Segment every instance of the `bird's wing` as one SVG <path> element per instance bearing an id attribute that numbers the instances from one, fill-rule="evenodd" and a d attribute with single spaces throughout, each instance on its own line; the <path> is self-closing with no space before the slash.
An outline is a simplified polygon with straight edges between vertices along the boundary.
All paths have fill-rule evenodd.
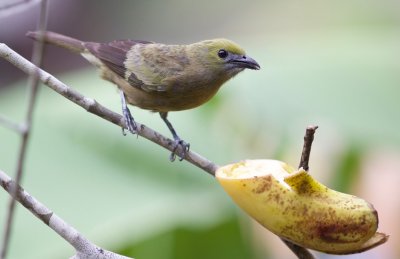
<path id="1" fill-rule="evenodd" d="M 128 78 L 126 78 L 127 70 L 125 62 L 127 58 L 128 51 L 136 44 L 149 44 L 154 43 L 149 41 L 127 40 L 117 40 L 107 43 L 101 43 L 87 42 L 83 44 L 89 51 L 93 55 L 97 58 L 112 71 L 121 77 L 126 80 L 134 87 L 140 88 L 147 91 L 164 91 L 164 89 L 155 78 L 145 78 L 145 80 L 141 80 L 133 73 L 130 74 Z"/>
<path id="2" fill-rule="evenodd" d="M 150 92 L 152 91 L 165 92 L 176 86 L 179 82 L 183 81 L 182 76 L 185 70 L 188 66 L 190 62 L 186 54 L 186 50 L 184 45 L 174 45 L 153 44 L 149 45 L 137 45 L 132 47 L 128 54 L 129 58 L 126 60 L 125 65 L 127 67 L 126 78 L 130 84 L 136 84 L 141 83 L 141 88 L 146 91 Z"/>

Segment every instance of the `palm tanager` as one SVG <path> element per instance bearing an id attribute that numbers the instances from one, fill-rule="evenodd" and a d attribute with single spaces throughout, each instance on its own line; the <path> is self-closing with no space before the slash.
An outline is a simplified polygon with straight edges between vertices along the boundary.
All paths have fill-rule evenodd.
<path id="1" fill-rule="evenodd" d="M 52 32 L 44 32 L 43 35 L 38 31 L 26 33 L 28 37 L 38 40 L 42 37 L 44 42 L 58 46 L 80 54 L 99 69 L 103 78 L 117 85 L 120 90 L 122 110 L 128 130 L 135 134 L 137 129 L 135 122 L 128 108 L 127 103 L 144 109 L 159 113 L 171 132 L 175 142 L 173 151 L 170 157 L 171 162 L 178 155 L 182 161 L 189 148 L 189 144 L 180 138 L 167 118 L 168 112 L 184 110 L 194 108 L 206 102 L 215 95 L 219 88 L 228 80 L 246 68 L 256 70 L 260 69 L 259 64 L 253 59 L 246 55 L 244 50 L 238 44 L 226 39 L 207 40 L 187 45 L 169 45 L 139 40 L 117 40 L 106 43 L 86 42 Z M 177 155 L 178 146 L 181 146 L 181 152 Z"/>

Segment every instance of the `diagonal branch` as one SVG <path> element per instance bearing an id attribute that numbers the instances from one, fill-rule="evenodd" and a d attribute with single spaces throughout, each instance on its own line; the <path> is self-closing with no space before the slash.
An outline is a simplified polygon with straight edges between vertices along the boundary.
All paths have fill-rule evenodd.
<path id="1" fill-rule="evenodd" d="M 28 193 L 11 179 L 7 174 L 0 170 L 0 186 L 4 188 L 9 193 L 11 197 L 19 202 L 33 214 L 57 233 L 76 249 L 76 255 L 71 258 L 75 259 L 130 259 L 130 258 L 105 250 L 97 246 L 92 243 L 71 226 L 69 225 L 54 213 Z"/>
<path id="2" fill-rule="evenodd" d="M 40 69 L 38 70 L 39 80 L 58 93 L 91 113 L 96 115 L 118 126 L 126 128 L 125 121 L 121 115 L 112 111 L 98 103 L 93 99 L 84 96 L 75 90 L 69 87 L 50 74 Z M 27 74 L 33 74 L 37 67 L 4 44 L 0 42 L 0 57 L 2 57 Z M 138 129 L 137 134 L 159 145 L 172 152 L 175 147 L 174 141 L 147 127 L 146 126 L 135 121 Z M 218 168 L 218 166 L 211 161 L 192 151 L 188 151 L 184 159 L 213 176 Z M 299 246 L 284 240 L 282 241 L 295 253 L 298 258 L 306 259 L 310 259 L 314 258 L 310 252 L 305 248 Z M 178 150 L 180 153 L 182 150 Z"/>
<path id="3" fill-rule="evenodd" d="M 38 72 L 39 80 L 52 89 L 66 98 L 90 112 L 116 125 L 126 128 L 124 118 L 119 114 L 112 111 L 98 103 L 94 99 L 88 98 L 84 96 L 75 90 L 69 87 L 50 74 L 39 68 Z M 2 57 L 27 74 L 33 74 L 36 70 L 36 66 L 11 49 L 3 43 L 0 43 L 0 57 Z M 171 151 L 172 152 L 175 147 L 174 141 L 149 128 L 142 124 L 136 122 L 138 129 L 137 134 Z M 188 151 L 185 159 L 189 162 L 212 175 L 214 174 L 218 166 L 209 160 L 192 151 Z M 178 152 L 182 152 L 184 150 L 178 150 Z M 181 149 L 180 145 L 178 148 Z"/>

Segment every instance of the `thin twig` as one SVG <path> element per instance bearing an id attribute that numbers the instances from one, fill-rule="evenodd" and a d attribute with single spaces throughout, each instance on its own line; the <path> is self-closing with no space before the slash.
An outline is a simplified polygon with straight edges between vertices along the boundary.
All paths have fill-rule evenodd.
<path id="1" fill-rule="evenodd" d="M 299 168 L 303 168 L 306 171 L 308 171 L 309 167 L 309 161 L 312 143 L 314 139 L 314 135 L 316 130 L 318 127 L 319 126 L 308 126 L 304 137 L 304 143 L 301 157 L 299 165 Z"/>
<path id="2" fill-rule="evenodd" d="M 2 6 L 0 6 L 0 11 L 3 10 L 13 8 L 17 6 L 26 4 L 32 1 L 30 0 L 23 0 L 19 1 L 15 1 L 10 3 L 7 3 Z"/>
<path id="3" fill-rule="evenodd" d="M 295 244 L 289 241 L 282 238 L 281 239 L 288 248 L 300 259 L 314 259 L 315 257 L 305 248 Z"/>
<path id="4" fill-rule="evenodd" d="M 0 125 L 1 125 L 7 128 L 20 134 L 22 134 L 26 131 L 26 127 L 15 122 L 7 118 L 0 114 Z"/>
<path id="5" fill-rule="evenodd" d="M 52 89 L 66 98 L 90 112 L 118 126 L 126 128 L 125 121 L 121 115 L 110 110 L 97 102 L 93 99 L 84 96 L 75 90 L 66 85 L 50 74 L 41 69 L 38 70 L 39 80 Z M 0 57 L 2 57 L 27 74 L 33 74 L 36 70 L 36 66 L 24 58 L 4 44 L 0 42 Z M 137 134 L 163 147 L 172 152 L 175 147 L 175 142 L 150 128 L 135 121 L 137 125 Z M 185 156 L 185 160 L 214 176 L 218 166 L 211 161 L 190 150 Z M 177 152 L 180 153 L 183 151 L 179 145 Z"/>
<path id="6" fill-rule="evenodd" d="M 129 258 L 103 249 L 93 244 L 75 229 L 64 221 L 52 211 L 42 204 L 27 192 L 20 186 L 15 183 L 7 174 L 0 170 L 0 184 L 13 198 L 19 202 L 33 214 L 57 233 L 76 249 L 76 255 L 71 258 L 77 259 L 129 259 Z"/>
<path id="7" fill-rule="evenodd" d="M 28 100 L 28 104 L 25 121 L 25 129 L 22 133 L 22 138 L 19 150 L 15 180 L 17 186 L 21 181 L 23 174 L 24 165 L 27 147 L 28 142 L 31 130 L 33 112 L 36 102 L 39 80 L 38 69 L 41 66 L 44 48 L 44 42 L 42 37 L 34 46 L 32 57 L 32 62 L 37 65 L 35 70 L 34 68 L 34 73 L 30 74 L 28 81 L 28 87 L 29 91 Z M 10 197 L 4 232 L 0 255 L 0 258 L 6 258 L 11 232 L 16 202 L 14 198 L 15 194 Z M 38 28 L 40 32 L 45 32 L 47 21 L 47 11 L 48 5 L 47 0 L 42 0 L 41 5 L 40 16 Z"/>
<path id="8" fill-rule="evenodd" d="M 318 127 L 319 126 L 309 126 L 306 128 L 306 132 L 304 137 L 304 141 L 302 153 L 300 161 L 299 168 L 302 168 L 307 171 L 309 168 L 308 163 L 309 165 L 309 160 L 310 156 L 311 148 L 314 137 L 315 132 Z M 290 250 L 300 259 L 313 259 L 314 257 L 306 248 L 302 247 L 282 238 L 281 239 Z"/>
<path id="9" fill-rule="evenodd" d="M 23 0 L 17 1 L 13 0 L 15 1 L 2 1 L 4 2 L 0 4 L 0 17 L 4 17 L 14 15 L 19 12 L 21 12 L 24 10 L 26 10 L 41 1 L 42 0 Z"/>

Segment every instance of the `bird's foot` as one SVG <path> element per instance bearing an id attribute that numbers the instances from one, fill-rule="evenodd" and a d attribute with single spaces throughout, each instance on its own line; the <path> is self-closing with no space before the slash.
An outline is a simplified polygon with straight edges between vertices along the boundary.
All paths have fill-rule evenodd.
<path id="1" fill-rule="evenodd" d="M 132 133 L 133 134 L 137 134 L 137 127 L 136 123 L 133 118 L 131 114 L 129 109 L 126 107 L 127 108 L 123 108 L 122 111 L 128 131 Z M 125 137 L 126 136 L 125 129 L 126 128 L 122 127 L 122 133 Z"/>
<path id="2" fill-rule="evenodd" d="M 190 144 L 178 138 L 179 139 L 175 139 L 174 144 L 174 148 L 170 156 L 170 160 L 171 162 L 175 161 L 177 155 L 179 157 L 179 161 L 182 161 L 186 156 L 189 151 L 190 147 Z M 180 150 L 179 148 L 180 146 Z M 178 152 L 179 151 L 181 152 Z"/>

